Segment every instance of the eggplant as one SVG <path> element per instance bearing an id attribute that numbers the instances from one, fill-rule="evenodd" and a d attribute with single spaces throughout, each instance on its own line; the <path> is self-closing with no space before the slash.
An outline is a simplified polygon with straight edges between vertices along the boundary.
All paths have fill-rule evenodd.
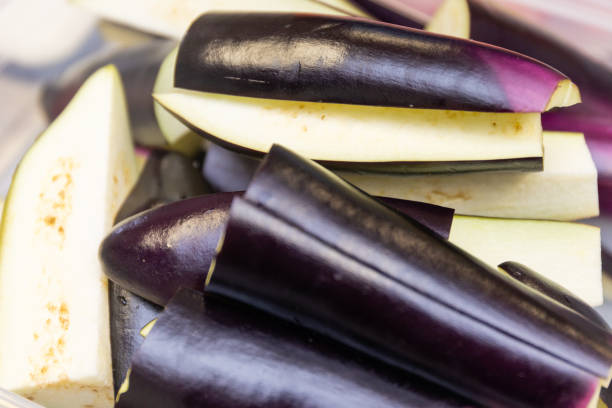
<path id="1" fill-rule="evenodd" d="M 225 192 L 242 191 L 246 189 L 252 177 L 260 163 L 259 159 L 247 155 L 243 155 L 224 148 L 216 144 L 212 143 L 208 146 L 207 153 L 202 168 L 202 174 L 209 184 L 217 191 Z"/>
<path id="2" fill-rule="evenodd" d="M 240 196 L 242 192 L 205 195 L 181 201 L 157 208 L 128 219 L 117 225 L 101 244 L 100 255 L 105 273 L 113 281 L 148 300 L 159 305 L 165 305 L 179 287 L 186 287 L 203 291 L 205 279 L 224 229 L 230 205 L 235 196 Z M 413 217 L 442 236 L 448 237 L 454 212 L 452 209 L 415 202 L 382 198 L 382 202 L 398 210 L 405 216 Z"/>
<path id="3" fill-rule="evenodd" d="M 597 311 L 570 292 L 564 288 L 528 267 L 516 262 L 508 261 L 499 265 L 499 268 L 518 281 L 550 298 L 558 302 L 604 329 L 609 330 L 611 329 L 605 320 Z"/>
<path id="4" fill-rule="evenodd" d="M 560 132 L 544 132 L 544 170 L 540 172 L 519 173 L 515 172 L 436 175 L 390 175 L 337 171 L 338 175 L 372 195 L 426 202 L 455 209 L 458 214 L 492 217 L 530 219 L 573 220 L 598 216 L 599 210 L 597 184 L 598 176 L 584 138 L 581 134 Z M 203 167 L 204 176 L 217 191 L 245 190 L 260 161 L 249 156 L 236 153 L 212 144 L 208 150 Z"/>
<path id="5" fill-rule="evenodd" d="M 197 195 L 208 193 L 209 189 L 199 173 L 199 162 L 170 151 L 154 150 L 148 156 L 147 162 L 136 183 L 123 203 L 115 218 L 115 225 L 128 217 L 140 212 L 154 207 Z M 161 309 L 156 305 L 125 289 L 117 283 L 109 281 L 109 290 L 110 320 L 113 375 L 114 383 L 116 392 L 127 372 L 133 355 L 142 343 L 142 338 L 139 334 L 140 329 L 147 323 L 156 317 Z"/>
<path id="6" fill-rule="evenodd" d="M 207 278 L 206 292 L 229 297 L 323 334 L 380 360 L 448 387 L 487 406 L 561 407 L 586 406 L 597 398 L 600 384 L 607 381 L 612 363 L 611 334 L 577 315 L 568 315 L 563 306 L 534 292 L 469 255 L 416 222 L 397 215 L 313 162 L 302 158 L 276 144 L 262 164 L 243 198 L 234 198 L 220 250 Z"/>
<path id="7" fill-rule="evenodd" d="M 477 405 L 451 392 L 415 377 L 406 376 L 391 368 L 355 353 L 342 346 L 303 329 L 280 321 L 260 312 L 220 298 L 204 297 L 202 293 L 183 288 L 174 297 L 157 320 L 134 359 L 125 392 L 120 394 L 116 407 L 179 408 L 212 406 L 220 408 L 289 407 L 295 408 L 390 407 L 473 407 Z"/>
<path id="8" fill-rule="evenodd" d="M 570 106 L 580 101 L 578 89 L 561 73 L 537 61 L 512 52 L 481 44 L 372 21 L 347 17 L 282 13 L 205 13 L 193 22 L 180 44 L 174 78 L 175 87 L 198 91 L 271 99 L 396 107 L 491 112 L 543 112 L 554 107 Z"/>

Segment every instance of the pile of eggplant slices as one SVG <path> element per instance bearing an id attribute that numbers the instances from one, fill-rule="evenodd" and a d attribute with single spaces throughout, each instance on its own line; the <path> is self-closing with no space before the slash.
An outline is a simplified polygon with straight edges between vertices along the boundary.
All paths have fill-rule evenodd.
<path id="1" fill-rule="evenodd" d="M 111 20 L 181 42 L 157 41 L 151 62 L 156 82 L 134 88 L 143 67 L 129 64 L 130 54 L 92 74 L 57 118 L 26 154 L 14 177 L 0 224 L 0 386 L 50 408 L 158 408 L 181 407 L 272 408 L 494 407 L 569 408 L 605 407 L 612 368 L 612 331 L 593 307 L 603 303 L 600 231 L 595 227 L 571 221 L 599 215 L 598 173 L 584 137 L 594 140 L 604 91 L 612 89 L 612 74 L 574 52 L 479 1 L 444 1 L 427 22 L 410 19 L 410 5 L 391 7 L 387 1 L 240 1 L 214 2 L 77 0 L 82 5 Z M 137 126 L 142 115 L 153 117 L 164 146 L 147 144 Z M 466 38 L 472 31 L 496 44 L 529 46 L 518 51 L 561 65 L 557 69 L 524 54 Z M 600 174 L 600 193 L 608 181 Z M 118 73 L 124 75 L 127 99 Z"/>

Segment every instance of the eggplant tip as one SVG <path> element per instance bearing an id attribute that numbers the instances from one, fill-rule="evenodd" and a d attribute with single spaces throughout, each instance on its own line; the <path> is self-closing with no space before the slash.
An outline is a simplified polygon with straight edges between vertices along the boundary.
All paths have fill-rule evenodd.
<path id="1" fill-rule="evenodd" d="M 582 100 L 579 88 L 569 79 L 564 79 L 559 82 L 555 90 L 552 94 L 544 111 L 548 111 L 554 108 L 567 107 L 583 102 Z"/>

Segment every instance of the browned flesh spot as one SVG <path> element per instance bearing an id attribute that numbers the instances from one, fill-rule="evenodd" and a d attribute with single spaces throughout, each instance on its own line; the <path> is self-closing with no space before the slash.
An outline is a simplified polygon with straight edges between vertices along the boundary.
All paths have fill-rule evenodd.
<path id="1" fill-rule="evenodd" d="M 442 199 L 447 201 L 456 200 L 461 200 L 465 201 L 471 199 L 471 196 L 467 193 L 460 191 L 454 194 L 441 191 L 437 190 L 434 190 L 426 195 L 426 199 L 431 202 L 432 201 L 436 201 Z"/>

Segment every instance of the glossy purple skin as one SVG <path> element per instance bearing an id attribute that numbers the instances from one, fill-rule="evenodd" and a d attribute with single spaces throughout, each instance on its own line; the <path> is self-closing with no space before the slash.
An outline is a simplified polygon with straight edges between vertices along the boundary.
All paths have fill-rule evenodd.
<path id="1" fill-rule="evenodd" d="M 110 279 L 140 296 L 159 305 L 164 305 L 181 286 L 203 291 L 205 279 L 223 231 L 232 199 L 243 192 L 233 192 L 206 195 L 177 202 L 151 210 L 130 218 L 115 227 L 101 244 L 100 255 L 105 272 Z M 414 218 L 446 239 L 450 231 L 454 210 L 429 204 L 384 198 L 379 198 L 383 203 L 394 208 L 405 216 Z"/>
<path id="2" fill-rule="evenodd" d="M 180 45 L 175 72 L 175 86 L 193 90 L 263 98 L 384 106 L 502 112 L 543 112 L 559 81 L 566 79 L 560 72 L 535 60 L 513 52 L 475 42 L 428 33 L 421 30 L 356 18 L 299 14 L 214 13 L 201 15 L 191 26 Z"/>
<path id="3" fill-rule="evenodd" d="M 499 265 L 499 268 L 518 281 L 565 306 L 572 311 L 580 315 L 589 321 L 609 331 L 610 327 L 605 320 L 596 310 L 567 290 L 559 285 L 533 270 L 517 262 L 508 261 Z"/>
<path id="4" fill-rule="evenodd" d="M 420 225 L 389 210 L 343 182 L 329 171 L 278 146 L 274 146 L 242 199 L 234 199 L 223 244 L 206 291 L 234 298 L 315 330 L 400 368 L 425 376 L 489 406 L 584 406 L 596 390 L 599 378 L 606 378 L 612 362 L 611 334 L 594 325 L 580 326 L 566 316 L 564 307 L 536 293 L 479 261 Z"/>
<path id="5" fill-rule="evenodd" d="M 123 203 L 115 219 L 115 223 L 142 211 L 188 197 L 209 193 L 209 188 L 201 177 L 198 167 L 194 165 L 194 160 L 173 152 L 158 150 L 150 151 L 141 151 L 137 153 L 143 155 L 148 158 L 137 182 Z M 138 296 L 111 280 L 109 284 L 109 306 L 113 375 L 115 391 L 119 388 L 123 381 L 130 365 L 132 357 L 143 341 L 140 330 L 160 312 L 160 307 Z"/>
<path id="6" fill-rule="evenodd" d="M 448 391 L 417 378 L 407 376 L 315 334 L 239 304 L 207 296 L 206 301 L 201 293 L 183 288 L 170 302 L 161 315 L 133 361 L 129 390 L 121 396 L 116 408 L 181 408 L 204 407 L 227 408 L 370 408 L 393 407 L 403 408 L 442 407 L 473 407 L 477 405 Z"/>
<path id="7" fill-rule="evenodd" d="M 235 194 L 226 193 L 207 195 L 180 201 L 129 218 L 116 226 L 101 244 L 100 256 L 105 272 L 110 279 L 133 292 L 159 305 L 165 305 L 179 287 L 184 287 L 203 290 L 205 275 L 215 254 L 215 249 L 224 228 L 228 209 Z"/>

